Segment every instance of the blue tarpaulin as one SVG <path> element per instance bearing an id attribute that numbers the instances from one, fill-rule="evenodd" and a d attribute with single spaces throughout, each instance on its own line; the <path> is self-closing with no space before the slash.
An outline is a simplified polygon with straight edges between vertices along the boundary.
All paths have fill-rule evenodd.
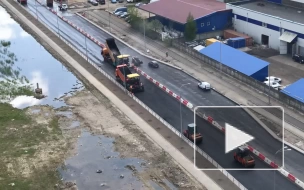
<path id="1" fill-rule="evenodd" d="M 283 92 L 285 94 L 290 96 L 304 103 L 304 78 L 303 78 L 291 84 L 285 88 L 280 92 Z"/>
<path id="2" fill-rule="evenodd" d="M 268 67 L 269 63 L 263 60 L 257 58 L 246 53 L 226 45 L 219 42 L 216 42 L 199 51 L 201 53 L 206 56 L 211 58 L 231 68 L 248 76 L 250 76 L 260 81 L 264 81 L 266 79 L 264 78 L 268 76 Z"/>

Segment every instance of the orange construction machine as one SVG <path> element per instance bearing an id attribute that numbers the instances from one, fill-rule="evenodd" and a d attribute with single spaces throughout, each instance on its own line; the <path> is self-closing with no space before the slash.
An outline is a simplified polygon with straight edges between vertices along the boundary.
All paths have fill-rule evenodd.
<path id="1" fill-rule="evenodd" d="M 122 64 L 124 65 L 118 65 L 116 68 L 115 72 L 116 80 L 120 82 L 121 84 L 125 86 L 126 89 L 132 92 L 140 91 L 143 92 L 144 90 L 144 86 L 140 80 L 140 76 L 136 73 L 132 73 L 129 68 L 126 64 Z"/>
<path id="2" fill-rule="evenodd" d="M 238 146 L 237 152 L 234 153 L 234 159 L 235 161 L 240 163 L 242 166 L 247 167 L 255 167 L 255 160 L 250 154 L 250 152 L 248 148 L 241 146 L 239 148 Z"/>
<path id="3" fill-rule="evenodd" d="M 106 39 L 105 47 L 101 50 L 101 54 L 103 57 L 105 62 L 107 62 L 111 64 L 116 67 L 116 66 L 120 65 L 125 64 L 128 66 L 130 66 L 129 59 L 130 55 L 122 55 L 119 50 L 115 42 L 115 39 L 113 38 L 110 38 Z"/>
<path id="4" fill-rule="evenodd" d="M 197 144 L 202 142 L 203 138 L 201 134 L 199 132 L 198 134 L 194 123 L 190 123 L 192 124 L 188 124 L 188 126 L 187 130 L 184 131 L 183 134 L 186 138 L 187 137 L 190 141 L 194 142 L 194 139 L 196 144 Z"/>

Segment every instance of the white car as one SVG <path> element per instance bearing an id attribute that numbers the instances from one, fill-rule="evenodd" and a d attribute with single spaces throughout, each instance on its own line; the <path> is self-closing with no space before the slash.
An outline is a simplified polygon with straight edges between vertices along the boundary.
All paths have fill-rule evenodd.
<path id="1" fill-rule="evenodd" d="M 142 3 L 137 3 L 136 2 L 135 7 L 139 7 L 143 5 L 147 5 Z"/>
<path id="2" fill-rule="evenodd" d="M 127 3 L 133 3 L 135 1 L 131 0 L 127 0 Z"/>
<path id="3" fill-rule="evenodd" d="M 271 77 L 266 77 L 265 80 L 265 82 L 269 80 L 272 82 L 282 83 L 280 82 L 282 82 L 281 78 L 280 78 L 273 76 L 269 76 Z"/>
<path id="4" fill-rule="evenodd" d="M 277 82 L 271 81 L 265 81 L 264 84 L 267 84 L 265 85 L 270 86 L 277 89 L 278 88 L 282 86 Z"/>
<path id="5" fill-rule="evenodd" d="M 125 13 L 121 11 L 117 11 L 119 12 L 114 13 L 114 15 L 119 16 L 119 15 Z"/>
<path id="6" fill-rule="evenodd" d="M 68 8 L 67 4 L 63 4 L 58 6 L 60 11 L 66 11 Z"/>
<path id="7" fill-rule="evenodd" d="M 198 82 L 198 87 L 204 90 L 210 90 L 211 89 L 211 85 L 207 82 L 200 82 L 199 84 Z"/>

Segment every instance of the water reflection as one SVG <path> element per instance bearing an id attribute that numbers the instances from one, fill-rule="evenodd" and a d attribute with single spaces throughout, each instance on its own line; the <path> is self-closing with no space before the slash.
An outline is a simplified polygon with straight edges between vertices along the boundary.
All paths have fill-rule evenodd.
<path id="1" fill-rule="evenodd" d="M 17 55 L 18 61 L 15 62 L 15 66 L 21 69 L 21 73 L 27 77 L 35 89 L 38 82 L 41 89 L 44 95 L 48 95 L 45 99 L 38 100 L 30 96 L 20 96 L 11 101 L 12 105 L 19 108 L 40 104 L 48 104 L 57 108 L 65 105 L 64 101 L 55 101 L 53 100 L 60 97 L 72 90 L 74 84 L 79 84 L 76 77 L 71 73 L 31 36 L 21 28 L 19 24 L 14 21 L 4 9 L 0 6 L 0 40 L 9 40 L 11 43 L 10 51 Z M 83 85 L 81 83 L 78 88 Z"/>

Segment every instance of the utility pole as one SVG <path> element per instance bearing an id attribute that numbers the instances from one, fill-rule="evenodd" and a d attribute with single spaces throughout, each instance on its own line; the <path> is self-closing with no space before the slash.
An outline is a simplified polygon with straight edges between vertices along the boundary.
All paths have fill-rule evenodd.
<path id="1" fill-rule="evenodd" d="M 88 61 L 88 53 L 86 40 L 87 38 L 85 34 L 85 41 L 86 51 L 87 63 Z"/>
<path id="2" fill-rule="evenodd" d="M 146 45 L 146 41 L 145 28 L 145 19 L 143 19 L 144 31 L 144 39 L 145 51 L 147 51 Z"/>
<path id="3" fill-rule="evenodd" d="M 222 42 L 220 42 L 220 72 L 222 72 L 222 50 L 221 48 L 222 44 L 221 46 Z"/>
<path id="4" fill-rule="evenodd" d="M 269 64 L 268 66 L 268 84 L 269 82 L 268 87 L 269 85 L 268 90 L 268 104 L 271 105 L 270 98 L 270 77 L 269 73 L 270 75 L 269 70 Z"/>
<path id="5" fill-rule="evenodd" d="M 57 23 L 58 35 L 60 36 L 59 26 L 58 15 L 56 15 L 57 17 Z"/>
<path id="6" fill-rule="evenodd" d="M 109 24 L 108 25 L 111 33 L 111 29 L 110 20 L 111 15 L 109 7 L 110 1 L 108 3 L 108 13 L 109 15 L 108 20 Z"/>
<path id="7" fill-rule="evenodd" d="M 35 0 L 35 5 L 36 13 L 37 21 L 38 19 L 37 6 L 37 1 L 36 3 L 37 0 Z"/>
<path id="8" fill-rule="evenodd" d="M 180 133 L 182 134 L 183 123 L 182 116 L 182 101 L 181 90 L 183 86 L 190 85 L 190 83 L 185 83 L 187 84 L 182 84 L 179 89 L 180 89 Z"/>

